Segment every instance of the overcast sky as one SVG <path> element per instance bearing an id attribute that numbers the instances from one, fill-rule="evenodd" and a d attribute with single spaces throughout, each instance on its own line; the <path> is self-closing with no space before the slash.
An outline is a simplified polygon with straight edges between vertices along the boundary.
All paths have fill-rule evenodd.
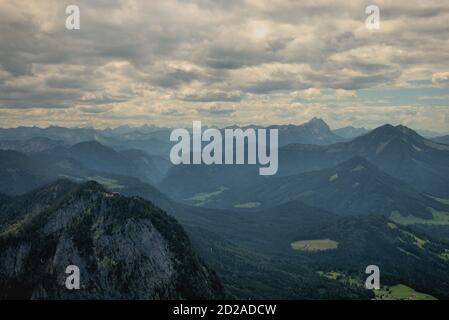
<path id="1" fill-rule="evenodd" d="M 403 124 L 416 128 L 449 132 L 449 1 L 426 0 L 362 1 L 214 0 L 154 0 L 24 1 L 0 0 L 0 127 L 61 125 L 104 127 L 108 126 L 154 124 L 166 126 L 190 126 L 193 119 L 212 125 L 247 124 L 299 124 L 315 116 L 324 118 L 333 128 L 349 125 L 373 127 L 386 123 Z M 81 30 L 65 29 L 65 7 L 70 4 L 77 4 L 81 11 Z M 370 30 L 365 27 L 365 7 L 373 3 L 380 7 L 380 30 Z"/>

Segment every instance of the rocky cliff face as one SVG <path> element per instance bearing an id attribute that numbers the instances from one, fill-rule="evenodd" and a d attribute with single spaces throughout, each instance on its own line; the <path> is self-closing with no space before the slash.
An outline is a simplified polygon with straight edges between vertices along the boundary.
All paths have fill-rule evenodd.
<path id="1" fill-rule="evenodd" d="M 56 199 L 51 206 L 38 206 L 39 210 L 34 207 L 17 219 L 4 222 L 0 232 L 0 298 L 41 299 L 210 299 L 222 297 L 222 288 L 216 276 L 201 263 L 192 249 L 188 238 L 178 223 L 152 204 L 138 198 L 128 198 L 108 192 L 96 183 L 89 182 L 75 188 L 67 186 L 67 182 L 56 182 L 56 190 L 60 185 L 68 191 Z M 65 285 L 68 276 L 65 272 L 68 265 L 77 265 L 80 271 L 80 290 L 68 290 Z M 29 202 L 24 196 L 20 198 L 9 198 L 7 203 L 0 205 L 2 212 L 0 216 L 12 217 L 8 210 L 31 207 L 18 205 L 16 201 Z M 55 184 L 46 189 L 54 194 Z M 38 194 L 46 194 L 44 189 Z"/>

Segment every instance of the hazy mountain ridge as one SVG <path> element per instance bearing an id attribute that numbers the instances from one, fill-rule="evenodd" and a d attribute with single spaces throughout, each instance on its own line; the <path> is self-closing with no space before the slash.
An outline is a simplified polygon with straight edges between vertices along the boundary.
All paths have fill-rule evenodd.
<path id="1" fill-rule="evenodd" d="M 161 155 L 167 157 L 170 144 L 169 137 L 170 129 L 144 125 L 146 126 L 133 128 L 135 127 L 124 126 L 113 129 L 75 128 L 68 128 L 56 126 L 51 126 L 47 128 L 32 127 L 0 128 L 0 141 L 14 141 L 16 145 L 20 145 L 24 141 L 37 138 L 42 139 L 49 139 L 55 141 L 61 141 L 67 146 L 75 145 L 82 142 L 95 141 L 107 146 L 120 150 L 134 148 L 139 149 L 151 154 Z"/>
<path id="2" fill-rule="evenodd" d="M 449 196 L 449 148 L 444 145 L 437 144 L 420 136 L 412 130 L 403 126 L 384 125 L 365 135 L 356 138 L 349 142 L 336 144 L 328 146 L 317 146 L 289 145 L 279 150 L 280 167 L 279 174 L 287 175 L 330 167 L 355 156 L 362 156 L 387 173 L 402 180 L 420 191 L 443 196 Z"/>
<path id="3" fill-rule="evenodd" d="M 333 167 L 355 156 L 359 156 L 365 158 L 381 170 L 422 192 L 444 197 L 449 197 L 449 147 L 424 138 L 409 128 L 402 126 L 385 125 L 350 141 L 327 145 L 290 144 L 279 148 L 279 168 L 277 176 L 286 176 Z M 195 165 L 197 166 L 180 165 L 172 167 L 164 178 L 158 185 L 163 191 L 180 201 L 184 201 L 202 193 L 204 194 L 211 193 L 224 188 L 231 189 L 247 188 L 261 180 L 255 165 L 221 166 Z M 183 185 L 189 183 L 189 188 L 184 188 Z"/>
<path id="4" fill-rule="evenodd" d="M 31 153 L 44 151 L 50 149 L 56 148 L 57 146 L 61 146 L 65 143 L 61 140 L 54 140 L 47 138 L 38 137 L 34 137 L 27 140 L 0 140 L 0 150 L 9 150 L 22 152 L 27 153 Z"/>
<path id="5" fill-rule="evenodd" d="M 428 219 L 432 218 L 431 208 L 437 210 L 449 211 L 449 207 L 418 192 L 406 184 L 381 171 L 362 157 L 356 156 L 331 168 L 282 177 L 272 177 L 264 179 L 259 183 L 253 184 L 249 190 L 239 189 L 224 192 L 222 197 L 218 196 L 210 201 L 217 206 L 231 207 L 239 203 L 257 203 L 262 207 L 271 207 L 294 200 L 300 200 L 312 206 L 328 210 L 343 215 L 353 215 L 376 214 L 390 216 L 393 212 Z"/>
<path id="6" fill-rule="evenodd" d="M 449 135 L 444 135 L 446 136 L 441 136 L 433 138 L 431 140 L 436 142 L 438 143 L 449 144 Z"/>
<path id="7" fill-rule="evenodd" d="M 53 180 L 55 177 L 48 173 L 51 169 L 46 166 L 45 163 L 38 161 L 20 152 L 8 150 L 6 151 L 0 150 L 0 192 L 11 194 L 18 194 L 29 191 Z"/>
<path id="8" fill-rule="evenodd" d="M 84 142 L 95 141 L 118 150 L 131 149 L 138 149 L 146 152 L 151 155 L 158 155 L 168 159 L 170 149 L 172 144 L 169 139 L 170 133 L 172 129 L 146 125 L 139 127 L 132 127 L 124 125 L 113 129 L 109 128 L 104 129 L 84 128 L 67 128 L 55 126 L 51 126 L 47 128 L 31 127 L 21 127 L 5 129 L 0 128 L 0 149 L 4 149 L 8 148 L 8 141 L 14 140 L 11 148 L 15 150 L 27 152 L 25 148 L 20 146 L 25 141 L 31 139 L 43 139 L 52 140 L 70 146 Z M 281 146 L 292 143 L 331 144 L 345 140 L 339 136 L 334 134 L 323 120 L 318 118 L 314 118 L 309 121 L 299 125 L 272 125 L 265 128 L 270 129 L 279 129 L 279 142 Z M 244 129 L 253 128 L 263 128 L 263 126 L 250 125 L 242 127 L 237 126 L 225 127 L 228 128 L 240 128 Z M 187 129 L 191 130 L 191 126 L 187 126 Z"/>
<path id="9" fill-rule="evenodd" d="M 335 134 L 343 138 L 348 139 L 352 139 L 365 134 L 369 133 L 371 130 L 364 128 L 359 128 L 351 126 L 346 126 L 348 127 L 344 127 L 332 130 Z"/>
<path id="10" fill-rule="evenodd" d="M 68 149 L 68 156 L 81 162 L 87 168 L 100 172 L 104 172 L 136 177 L 153 183 L 160 180 L 171 165 L 168 161 L 158 156 L 151 156 L 140 150 L 126 150 L 118 152 L 95 141 L 89 141 L 76 144 Z"/>
<path id="11" fill-rule="evenodd" d="M 95 180 L 106 188 L 87 190 L 87 200 L 99 192 L 112 202 L 127 196 L 139 196 L 151 201 L 177 219 L 187 231 L 196 251 L 220 276 L 228 294 L 237 298 L 365 298 L 373 298 L 372 294 L 363 289 L 364 269 L 368 264 L 378 264 L 382 270 L 382 280 L 389 284 L 402 283 L 440 298 L 445 298 L 448 287 L 446 252 L 449 252 L 449 246 L 444 235 L 448 227 L 442 224 L 434 238 L 432 225 L 414 225 L 404 226 L 387 219 L 392 211 L 427 222 L 431 216 L 428 207 L 446 211 L 445 199 L 437 200 L 421 193 L 429 188 L 445 191 L 447 146 L 425 139 L 406 127 L 385 125 L 350 141 L 327 145 L 289 144 L 279 149 L 279 174 L 269 178 L 258 176 L 257 166 L 173 166 L 161 182 L 154 187 L 140 169 L 160 172 L 159 167 L 146 164 L 147 154 L 139 150 L 114 149 L 93 141 L 88 141 L 25 154 L 13 151 L 0 151 L 0 179 L 7 182 L 0 191 L 16 194 L 44 184 L 62 175 L 78 181 Z M 47 210 L 52 211 L 61 191 L 46 192 L 46 187 L 19 197 L 0 195 L 0 224 L 20 223 L 21 219 Z M 336 249 L 317 252 L 293 250 L 292 242 L 326 238 L 337 243 Z M 348 283 L 327 279 L 321 273 L 334 271 L 355 279 L 360 283 L 360 287 Z M 123 127 L 117 130 L 124 134 L 135 135 L 133 128 Z M 116 210 L 115 206 L 107 206 L 102 214 Z M 114 288 L 109 297 L 122 294 Z M 102 279 L 91 279 L 104 287 Z M 408 171 L 409 181 L 400 176 Z M 36 296 L 43 297 L 45 292 L 40 289 Z M 107 190 L 113 190 L 121 195 L 115 196 Z M 136 234 L 146 234 L 146 230 L 140 229 Z M 416 186 L 413 181 L 427 182 Z"/>
<path id="12" fill-rule="evenodd" d="M 71 147 L 58 146 L 48 150 L 26 154 L 20 152 L 8 150 L 0 150 L 0 177 L 5 183 L 0 184 L 0 193 L 5 193 L 11 195 L 21 194 L 27 192 L 61 177 L 69 178 L 75 181 L 97 180 L 114 182 L 116 176 L 129 179 L 138 178 L 146 182 L 158 181 L 172 164 L 159 156 L 151 156 L 140 150 L 131 150 L 117 151 L 93 141 L 78 144 Z"/>

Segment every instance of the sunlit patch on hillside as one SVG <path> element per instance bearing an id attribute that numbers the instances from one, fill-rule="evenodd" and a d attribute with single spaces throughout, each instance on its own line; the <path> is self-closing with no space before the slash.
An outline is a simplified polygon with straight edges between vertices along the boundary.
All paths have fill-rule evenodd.
<path id="1" fill-rule="evenodd" d="M 328 239 L 319 239 L 315 240 L 308 240 L 296 241 L 291 243 L 291 247 L 295 250 L 311 252 L 328 250 L 337 249 L 338 245 L 338 242 Z"/>

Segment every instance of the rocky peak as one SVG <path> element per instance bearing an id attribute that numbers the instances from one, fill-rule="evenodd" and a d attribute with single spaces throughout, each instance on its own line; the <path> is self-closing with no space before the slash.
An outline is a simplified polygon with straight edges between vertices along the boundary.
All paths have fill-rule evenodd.
<path id="1" fill-rule="evenodd" d="M 57 205 L 26 215 L 19 221 L 0 232 L 0 298 L 45 299 L 209 299 L 222 297 L 222 288 L 214 273 L 201 263 L 191 247 L 190 241 L 182 228 L 176 221 L 154 205 L 139 198 L 129 198 L 108 192 L 96 182 L 87 182 L 74 190 L 68 191 Z M 68 290 L 65 286 L 66 275 L 65 270 L 68 265 L 77 265 L 80 270 L 81 290 Z M 55 190 L 54 185 L 47 190 Z"/>

